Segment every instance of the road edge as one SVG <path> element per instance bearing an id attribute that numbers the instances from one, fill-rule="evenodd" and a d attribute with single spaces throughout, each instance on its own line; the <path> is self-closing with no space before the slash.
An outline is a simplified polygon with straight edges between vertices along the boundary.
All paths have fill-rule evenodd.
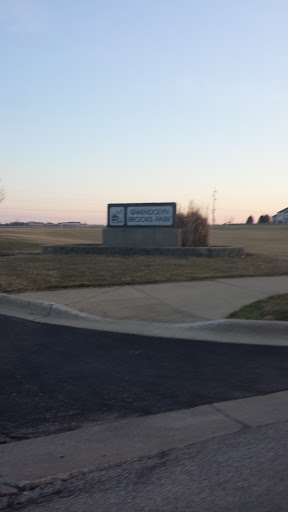
<path id="1" fill-rule="evenodd" d="M 121 465 L 136 460 L 152 457 L 156 455 L 218 437 L 235 434 L 244 428 L 253 428 L 288 421 L 288 390 L 276 393 L 201 406 L 194 408 L 147 416 L 120 420 L 113 422 L 98 424 L 77 430 L 45 437 L 11 443 L 0 446 L 0 510 L 29 501 L 32 491 L 48 487 L 52 495 L 66 481 L 77 476 L 107 469 L 116 465 Z M 22 470 L 23 475 L 32 474 L 30 479 L 19 479 Z"/>
<path id="2" fill-rule="evenodd" d="M 226 319 L 191 323 L 179 323 L 149 322 L 137 320 L 119 320 L 86 314 L 52 302 L 47 302 L 17 297 L 6 294 L 0 293 L 0 314 L 37 322 L 94 330 L 132 334 L 157 337 L 176 338 L 190 340 L 200 340 L 229 343 L 257 344 L 264 345 L 288 346 L 288 322 Z"/>

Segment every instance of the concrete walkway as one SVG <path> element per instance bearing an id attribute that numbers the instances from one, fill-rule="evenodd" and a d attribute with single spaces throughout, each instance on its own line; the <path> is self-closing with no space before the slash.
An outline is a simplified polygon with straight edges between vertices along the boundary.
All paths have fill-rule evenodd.
<path id="1" fill-rule="evenodd" d="M 188 323 L 224 319 L 232 312 L 249 303 L 276 294 L 288 293 L 288 276 L 236 278 L 212 280 L 156 284 L 140 285 L 117 287 L 79 288 L 60 290 L 24 293 L 16 296 L 39 301 L 52 302 L 91 315 L 96 315 L 101 317 L 125 320 L 142 320 L 150 322 Z"/>

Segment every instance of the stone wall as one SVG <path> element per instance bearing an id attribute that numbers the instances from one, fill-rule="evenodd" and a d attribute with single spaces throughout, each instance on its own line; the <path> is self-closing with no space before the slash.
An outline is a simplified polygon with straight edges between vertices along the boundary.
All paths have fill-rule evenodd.
<path id="1" fill-rule="evenodd" d="M 108 247 L 103 245 L 84 244 L 80 245 L 63 245 L 43 246 L 43 254 L 89 254 L 108 255 L 127 256 L 140 255 L 183 257 L 205 257 L 209 258 L 222 257 L 242 257 L 244 253 L 243 247 L 231 246 L 226 246 L 220 247 L 215 246 L 205 247 L 187 247 L 183 248 L 173 247 Z"/>

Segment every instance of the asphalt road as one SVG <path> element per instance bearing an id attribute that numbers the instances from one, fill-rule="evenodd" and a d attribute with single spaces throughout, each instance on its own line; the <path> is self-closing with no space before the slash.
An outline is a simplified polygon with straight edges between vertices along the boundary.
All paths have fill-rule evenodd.
<path id="1" fill-rule="evenodd" d="M 151 458 L 138 460 L 72 479 L 61 485 L 53 484 L 42 489 L 26 493 L 21 499 L 25 512 L 96 512 L 176 512 L 287 512 L 288 496 L 288 426 L 287 422 L 264 427 L 243 429 L 239 432 L 168 452 Z"/>
<path id="2" fill-rule="evenodd" d="M 130 416 L 152 414 L 196 406 L 209 403 L 269 393 L 288 389 L 288 347 L 253 346 L 156 338 L 86 330 L 31 322 L 9 317 L 0 316 L 0 435 L 11 439 L 37 436 L 72 429 L 92 421 L 100 421 Z"/>

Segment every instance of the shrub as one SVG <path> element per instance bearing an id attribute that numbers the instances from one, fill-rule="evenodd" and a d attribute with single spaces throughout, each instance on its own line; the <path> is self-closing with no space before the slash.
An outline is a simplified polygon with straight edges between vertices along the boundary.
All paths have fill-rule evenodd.
<path id="1" fill-rule="evenodd" d="M 182 230 L 182 247 L 205 247 L 209 245 L 209 227 L 208 220 L 205 216 L 201 214 L 200 209 L 190 205 L 186 213 L 182 212 L 177 213 L 176 218 L 176 226 Z"/>

